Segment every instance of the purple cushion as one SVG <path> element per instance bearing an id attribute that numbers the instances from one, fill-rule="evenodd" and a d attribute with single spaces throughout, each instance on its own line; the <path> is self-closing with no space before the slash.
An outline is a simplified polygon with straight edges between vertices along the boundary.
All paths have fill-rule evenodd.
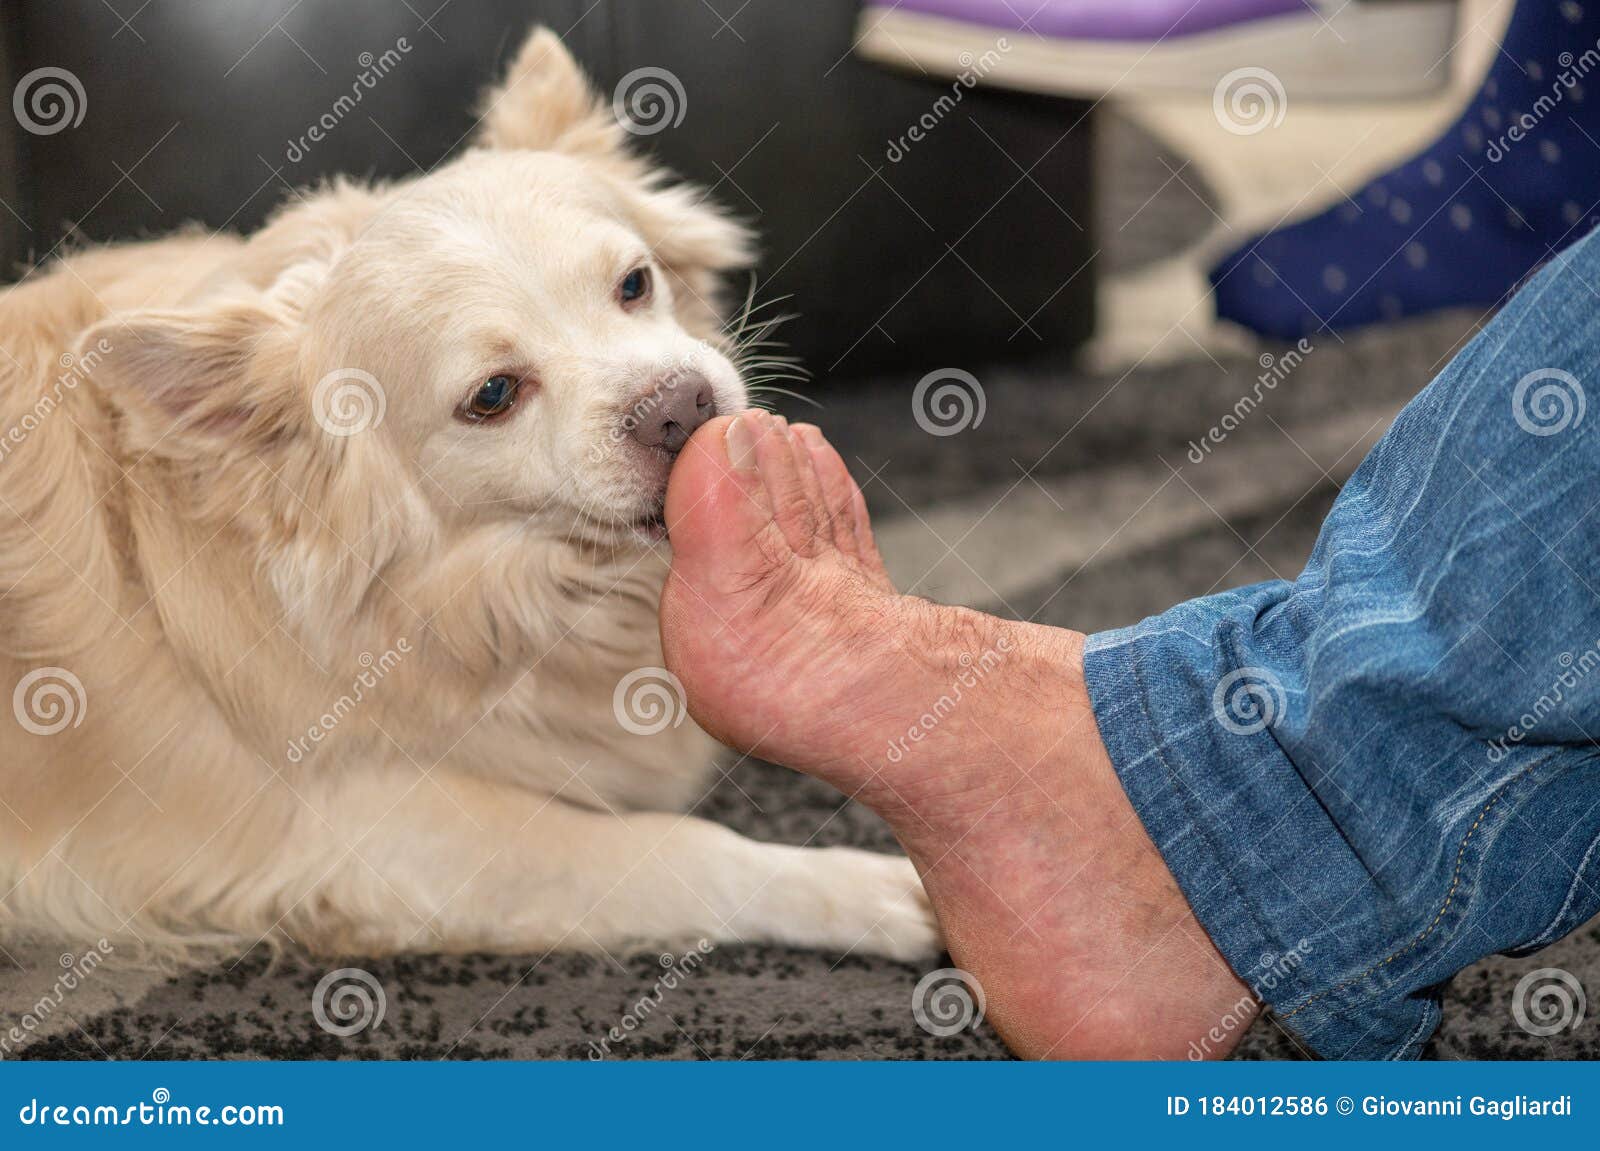
<path id="1" fill-rule="evenodd" d="M 867 10 L 898 11 L 938 17 L 1006 30 L 1034 32 L 1043 37 L 1116 41 L 1140 41 L 1195 34 L 1237 23 L 1309 11 L 1307 0 L 903 0 L 896 2 L 868 3 Z"/>

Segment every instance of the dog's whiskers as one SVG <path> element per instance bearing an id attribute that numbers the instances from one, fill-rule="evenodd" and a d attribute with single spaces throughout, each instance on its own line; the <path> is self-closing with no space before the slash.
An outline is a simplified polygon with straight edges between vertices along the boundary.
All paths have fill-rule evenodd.
<path id="1" fill-rule="evenodd" d="M 801 365 L 781 360 L 761 359 L 746 362 L 740 365 L 741 372 L 754 379 L 769 374 L 779 374 L 802 380 L 809 379 L 810 373 Z"/>
<path id="2" fill-rule="evenodd" d="M 778 385 L 783 382 L 801 385 L 809 383 L 810 375 L 798 357 L 771 350 L 786 346 L 783 341 L 772 336 L 776 329 L 796 316 L 791 313 L 770 314 L 758 317 L 757 313 L 774 307 L 790 297 L 786 295 L 755 303 L 756 281 L 752 275 L 743 306 L 723 329 L 733 346 L 729 358 L 744 381 L 751 406 L 765 410 L 774 410 L 773 397 L 782 395 L 820 409 L 825 406 L 811 397 Z"/>
<path id="3" fill-rule="evenodd" d="M 593 495 L 589 495 L 575 512 L 568 530 L 568 536 L 575 536 L 580 535 L 579 529 L 582 524 L 589 521 L 589 510 L 597 498 Z"/>
<path id="4" fill-rule="evenodd" d="M 809 375 L 787 371 L 771 369 L 743 376 L 748 388 L 775 381 L 786 381 L 798 384 L 809 384 Z"/>
<path id="5" fill-rule="evenodd" d="M 756 276 L 752 273 L 743 306 L 723 327 L 723 331 L 736 344 L 741 340 L 753 316 L 761 310 L 775 305 L 791 298 L 791 294 L 776 297 L 757 305 L 754 301 L 757 285 Z"/>
<path id="6" fill-rule="evenodd" d="M 747 388 L 750 395 L 754 396 L 774 394 L 787 396 L 812 406 L 822 411 L 825 405 L 812 398 L 788 389 L 774 386 L 760 386 Z M 769 405 L 752 401 L 752 406 L 763 407 L 771 410 Z"/>

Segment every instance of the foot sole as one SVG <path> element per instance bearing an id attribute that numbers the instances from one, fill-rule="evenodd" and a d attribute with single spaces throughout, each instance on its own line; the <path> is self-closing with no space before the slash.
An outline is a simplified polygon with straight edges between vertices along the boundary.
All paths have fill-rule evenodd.
<path id="1" fill-rule="evenodd" d="M 1455 0 L 1421 0 L 1370 6 L 1350 3 L 1329 16 L 1310 12 L 1152 42 L 1053 38 L 894 9 L 866 8 L 858 24 L 857 54 L 880 63 L 983 84 L 1052 95 L 1100 98 L 1109 94 L 1218 93 L 1224 78 L 1241 69 L 1275 76 L 1288 99 L 1359 100 L 1425 96 L 1446 87 L 1456 19 Z"/>

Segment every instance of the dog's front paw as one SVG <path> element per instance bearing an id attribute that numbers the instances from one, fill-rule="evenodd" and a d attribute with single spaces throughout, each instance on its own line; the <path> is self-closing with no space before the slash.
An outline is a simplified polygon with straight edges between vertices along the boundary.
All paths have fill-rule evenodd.
<path id="1" fill-rule="evenodd" d="M 847 848 L 826 849 L 840 866 L 841 880 L 836 892 L 839 903 L 837 913 L 847 949 L 853 953 L 877 955 L 905 962 L 922 961 L 940 955 L 944 946 L 938 921 L 914 866 L 904 857 L 879 854 Z"/>

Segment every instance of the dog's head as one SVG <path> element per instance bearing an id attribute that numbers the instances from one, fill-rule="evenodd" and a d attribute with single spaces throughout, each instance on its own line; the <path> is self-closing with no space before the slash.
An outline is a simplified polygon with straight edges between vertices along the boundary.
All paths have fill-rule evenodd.
<path id="1" fill-rule="evenodd" d="M 412 186 L 368 223 L 357 242 L 335 265 L 307 320 L 316 367 L 361 367 L 385 387 L 390 435 L 409 452 L 451 512 L 548 517 L 555 525 L 611 537 L 617 529 L 657 532 L 670 461 L 693 430 L 716 413 L 744 407 L 744 389 L 718 338 L 715 273 L 745 260 L 745 236 L 693 192 L 670 187 L 626 152 L 623 133 L 553 35 L 536 34 L 522 51 L 506 83 L 487 97 L 481 149 Z"/>
<path id="2" fill-rule="evenodd" d="M 306 536 L 333 533 L 376 570 L 410 539 L 436 550 L 475 532 L 513 530 L 580 546 L 643 547 L 656 537 L 672 457 L 695 428 L 715 414 L 745 407 L 746 394 L 718 317 L 719 274 L 748 263 L 748 234 L 693 189 L 674 184 L 627 149 L 627 135 L 554 36 L 541 29 L 525 43 L 503 84 L 487 95 L 476 148 L 436 172 L 381 190 L 335 185 L 302 198 L 247 243 L 226 284 L 211 283 L 187 309 L 122 316 L 88 334 L 112 345 L 95 379 L 125 410 L 136 448 L 212 469 L 218 487 L 228 484 L 233 462 L 251 466 L 235 493 L 280 502 L 294 525 L 283 547 L 304 549 Z"/>

